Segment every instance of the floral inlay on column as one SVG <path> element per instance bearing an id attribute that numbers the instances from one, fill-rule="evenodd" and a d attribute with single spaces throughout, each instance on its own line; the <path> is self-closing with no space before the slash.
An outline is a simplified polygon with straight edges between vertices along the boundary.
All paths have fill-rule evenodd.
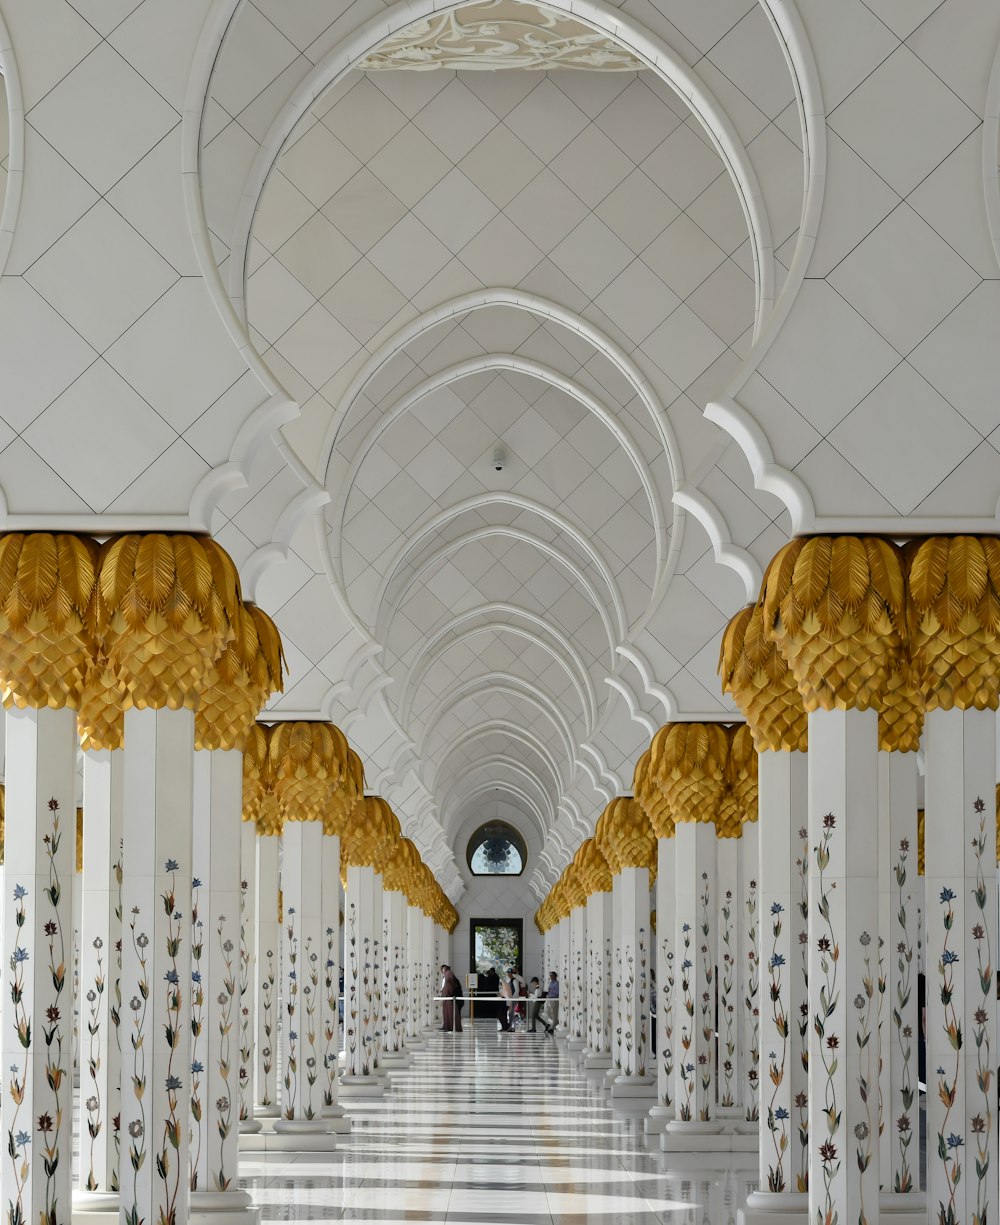
<path id="1" fill-rule="evenodd" d="M 673 1103 L 672 1089 L 674 1066 L 672 1010 L 673 1006 L 674 976 L 673 969 L 674 955 L 670 947 L 669 939 L 665 934 L 660 942 L 667 971 L 660 989 L 660 1006 L 663 1010 L 664 1022 L 662 1029 L 663 1042 L 660 1057 L 663 1064 L 665 1076 L 665 1091 L 661 1098 L 661 1104 L 665 1107 L 670 1107 Z"/>
<path id="2" fill-rule="evenodd" d="M 986 832 L 985 802 L 978 796 L 973 809 L 979 816 L 979 832 L 972 844 L 975 860 L 976 882 L 971 895 L 977 911 L 970 932 L 976 947 L 976 983 L 979 997 L 973 1013 L 973 1038 L 976 1050 L 976 1086 L 981 1097 L 981 1104 L 969 1120 L 970 1131 L 976 1138 L 977 1147 L 975 1165 L 977 1179 L 975 1225 L 986 1225 L 990 1198 L 990 1180 L 988 1139 L 993 1128 L 993 1108 L 996 1097 L 993 1086 L 994 1064 L 987 1006 L 994 995 L 990 923 L 987 917 L 986 871 L 995 872 L 995 865 L 986 859 L 988 850 L 992 860 L 993 850 Z M 974 1109 L 974 1102 L 969 1100 L 967 1107 L 970 1112 Z"/>
<path id="3" fill-rule="evenodd" d="M 159 1225 L 176 1225 L 178 1200 L 182 1175 L 179 1159 L 181 1119 L 179 1114 L 177 1093 L 182 1087 L 179 1068 L 175 1068 L 175 1053 L 180 1041 L 182 997 L 178 964 L 178 956 L 182 943 L 182 914 L 177 910 L 175 880 L 180 865 L 174 859 L 167 859 L 164 872 L 171 874 L 171 884 L 162 895 L 163 908 L 167 919 L 166 952 L 170 967 L 165 974 L 166 1010 L 167 1021 L 163 1034 L 169 1053 L 165 1083 L 167 1111 L 160 1151 L 156 1157 L 156 1173 L 165 1186 L 165 1197 L 159 1213 Z"/>
<path id="4" fill-rule="evenodd" d="M 815 852 L 819 875 L 819 883 L 816 910 L 822 922 L 816 926 L 823 933 L 817 938 L 823 981 L 818 993 L 818 1010 L 814 1013 L 813 1024 L 821 1043 L 822 1059 L 822 1085 L 816 1087 L 822 1091 L 828 1133 L 818 1145 L 823 1174 L 826 1219 L 833 1223 L 837 1219 L 832 1193 L 832 1182 L 840 1167 L 838 1148 L 841 1108 L 837 1098 L 835 1078 L 841 1035 L 826 1029 L 839 1004 L 840 992 L 838 980 L 839 946 L 830 916 L 830 891 L 835 885 L 827 886 L 824 873 L 830 862 L 830 845 L 836 825 L 836 817 L 831 813 L 823 817 L 823 834 Z"/>
<path id="5" fill-rule="evenodd" d="M 239 984 L 240 1018 L 239 1119 L 243 1123 L 252 1117 L 251 1072 L 253 1056 L 253 1038 L 249 1003 L 252 999 L 251 964 L 251 952 L 247 934 L 253 920 L 248 911 L 248 880 L 242 879 L 240 883 L 240 940 L 239 957 L 240 973 Z"/>
<path id="6" fill-rule="evenodd" d="M 317 1013 L 319 1008 L 319 980 L 318 955 L 313 946 L 312 936 L 307 936 L 304 946 L 305 967 L 307 978 L 302 987 L 303 999 L 303 1030 L 305 1041 L 304 1059 L 306 1092 L 301 1116 L 309 1121 L 317 1116 L 313 1100 L 313 1091 L 318 1079 L 318 1046 L 319 1030 Z"/>
<path id="7" fill-rule="evenodd" d="M 286 929 L 288 967 L 286 974 L 287 995 L 285 1006 L 287 1025 L 285 1036 L 286 1043 L 283 1108 L 284 1117 L 290 1120 L 296 1118 L 296 1110 L 298 1086 L 298 996 L 299 992 L 298 975 L 298 939 L 296 933 L 295 907 L 288 907 Z"/>
<path id="8" fill-rule="evenodd" d="M 691 926 L 685 922 L 682 926 L 681 1001 L 686 1020 L 682 1019 L 680 1031 L 681 1061 L 680 1070 L 684 1094 L 684 1098 L 679 1105 L 679 1118 L 684 1121 L 692 1121 L 692 1103 L 695 1087 L 694 1073 L 695 1068 L 690 1056 L 694 1038 L 693 1030 L 695 1005 L 691 984 L 691 971 L 694 967 L 690 956 L 691 948 Z"/>
<path id="9" fill-rule="evenodd" d="M 702 994 L 701 1006 L 702 1034 L 706 1047 L 705 1051 L 698 1056 L 702 1086 L 706 1096 L 706 1105 L 699 1111 L 702 1122 L 710 1118 L 710 1106 L 708 1097 L 712 1082 L 712 1051 L 715 1028 L 714 1015 L 714 997 L 712 986 L 715 980 L 715 965 L 709 941 L 711 893 L 707 873 L 702 873 L 703 886 L 700 898 L 702 943 L 700 948 L 703 974 L 706 987 Z"/>
<path id="10" fill-rule="evenodd" d="M 274 949 L 267 949 L 262 974 L 261 999 L 262 1003 L 263 1031 L 265 1039 L 261 1054 L 264 1088 L 261 1104 L 265 1106 L 274 1105 L 269 1090 L 271 1073 L 273 1069 L 274 1017 L 274 987 L 276 978 Z"/>
<path id="11" fill-rule="evenodd" d="M 224 915 L 219 915 L 216 927 L 216 941 L 221 955 L 222 975 L 222 989 L 216 998 L 217 1012 L 217 1025 L 220 1041 L 218 1060 L 220 1077 L 224 1087 L 222 1094 L 216 1101 L 218 1139 L 223 1142 L 231 1134 L 233 1122 L 233 1096 L 230 1080 L 232 1068 L 232 1032 L 235 1024 L 234 1007 L 237 997 L 236 974 L 233 955 L 235 950 L 234 942 L 226 933 Z M 232 1184 L 235 1171 L 228 1171 L 225 1166 L 225 1146 L 222 1142 L 218 1166 L 214 1174 L 215 1191 L 227 1191 Z"/>
<path id="12" fill-rule="evenodd" d="M 809 859 L 808 830 L 802 826 L 797 832 L 802 845 L 801 855 L 796 858 L 796 865 L 799 870 L 799 900 L 797 905 L 801 926 L 798 933 L 798 944 L 800 951 L 800 964 L 799 968 L 801 997 L 798 1009 L 799 1060 L 802 1073 L 802 1084 L 808 1085 L 809 1052 L 808 1047 L 809 1010 L 808 995 L 809 969 L 808 917 L 809 905 L 808 875 Z M 796 1192 L 807 1193 L 809 1189 L 809 1137 L 808 1092 L 805 1088 L 795 1093 L 794 1100 L 798 1146 L 799 1169 L 796 1174 Z"/>
<path id="13" fill-rule="evenodd" d="M 130 923 L 130 938 L 140 972 L 129 1006 L 132 1018 L 132 1030 L 130 1037 L 132 1055 L 129 1079 L 137 1105 L 138 1117 L 129 1123 L 129 1161 L 132 1172 L 133 1187 L 132 1206 L 126 1213 L 127 1225 L 142 1225 L 138 1212 L 138 1176 L 145 1163 L 147 1152 L 145 1097 L 147 1086 L 146 1063 L 146 1022 L 149 1005 L 150 989 L 147 966 L 149 939 L 146 932 L 138 928 L 139 907 L 132 907 Z"/>
<path id="14" fill-rule="evenodd" d="M 733 1083 L 734 1067 L 734 1057 L 736 1049 L 736 1020 L 733 999 L 735 960 L 733 953 L 733 895 L 731 890 L 726 890 L 721 907 L 722 929 L 720 933 L 722 951 L 719 990 L 719 1013 L 721 1026 L 720 1041 L 721 1059 L 719 1091 L 719 1106 L 732 1107 L 735 1103 Z"/>
<path id="15" fill-rule="evenodd" d="M 32 1040 L 31 1026 L 25 1003 L 25 966 L 29 959 L 29 952 L 21 943 L 22 933 L 28 921 L 28 914 L 25 900 L 28 896 L 28 890 L 18 883 L 14 888 L 16 937 L 10 963 L 10 994 L 13 1007 L 13 1019 L 19 1042 L 25 1053 L 25 1065 L 23 1071 L 16 1064 L 11 1066 L 11 1079 L 9 1091 L 14 1107 L 8 1128 L 8 1155 L 13 1168 L 16 1199 L 8 1201 L 8 1225 L 25 1225 L 23 1198 L 30 1171 L 30 1150 L 31 1134 L 25 1127 L 30 1127 L 30 1120 L 22 1119 L 21 1114 L 30 1067 Z"/>
<path id="16" fill-rule="evenodd" d="M 877 1094 L 878 1088 L 879 1056 L 877 1014 L 878 1006 L 875 1001 L 876 983 L 872 967 L 871 934 L 863 930 L 858 939 L 863 952 L 862 990 L 854 996 L 853 1005 L 858 1014 L 855 1039 L 859 1068 L 859 1094 L 865 1107 L 866 1119 L 854 1125 L 855 1153 L 858 1170 L 863 1173 L 870 1165 L 873 1155 L 873 1145 L 878 1135 L 880 1123 L 880 1105 Z M 865 1184 L 861 1183 L 860 1221 L 867 1221 L 864 1198 Z"/>
<path id="17" fill-rule="evenodd" d="M 58 1140 L 63 1113 L 67 1106 L 63 1094 L 67 1069 L 63 1067 L 62 995 L 66 978 L 66 946 L 58 911 L 62 890 L 56 859 L 61 839 L 59 802 L 52 797 L 48 802 L 48 810 L 51 815 L 51 829 L 43 837 L 48 874 L 48 885 L 42 890 L 52 915 L 43 925 L 48 954 L 48 969 L 52 992 L 46 1011 L 46 1027 L 42 1030 L 46 1048 L 46 1082 L 52 1096 L 51 1111 L 47 1110 L 38 1115 L 36 1126 L 41 1136 L 45 1177 L 44 1216 L 40 1225 L 59 1225 L 56 1174 L 61 1157 Z"/>
<path id="18" fill-rule="evenodd" d="M 753 1095 L 753 1102 L 747 1105 L 745 1116 L 746 1122 L 756 1122 L 759 1117 L 758 1097 L 760 1048 L 759 1027 L 759 981 L 760 959 L 757 910 L 758 906 L 757 885 L 756 880 L 750 880 L 748 889 L 746 905 L 748 925 L 748 958 L 747 991 L 743 1000 L 745 1012 L 750 1019 L 749 1027 L 751 1039 L 746 1055 L 748 1060 L 747 1079 Z"/>
<path id="19" fill-rule="evenodd" d="M 204 950 L 203 924 L 199 912 L 201 880 L 195 876 L 192 880 L 192 904 L 191 917 L 192 939 L 191 953 L 192 959 L 191 1037 L 192 1049 L 190 1109 L 191 1113 L 190 1190 L 198 1190 L 198 1174 L 202 1144 L 203 1105 L 201 1096 L 202 1080 L 205 1070 L 201 1057 L 204 1028 L 204 987 L 202 979 L 201 963 Z"/>
<path id="20" fill-rule="evenodd" d="M 100 1034 L 100 1000 L 104 996 L 106 985 L 103 951 L 103 939 L 98 936 L 91 943 L 96 953 L 96 969 L 93 981 L 86 992 L 88 1045 L 87 1054 L 88 1071 L 92 1081 L 97 1082 L 98 1074 L 102 1065 L 99 1040 Z M 87 1122 L 87 1134 L 90 1141 L 88 1153 L 88 1174 L 84 1184 L 88 1190 L 95 1190 L 98 1184 L 94 1169 L 94 1143 L 103 1130 L 104 1122 L 102 1115 L 103 1104 L 100 1099 L 100 1090 L 97 1086 L 84 1102 Z"/>
<path id="21" fill-rule="evenodd" d="M 338 1073 L 338 1045 L 337 1041 L 338 997 L 338 980 L 336 962 L 337 951 L 334 946 L 334 928 L 329 926 L 325 929 L 326 953 L 324 972 L 324 986 L 326 994 L 327 1012 L 324 1034 L 324 1044 L 323 1065 L 326 1078 L 323 1093 L 323 1104 L 328 1107 L 335 1103 L 335 1084 Z"/>
<path id="22" fill-rule="evenodd" d="M 774 1105 L 785 1077 L 789 1026 L 783 994 L 782 971 L 786 965 L 784 956 L 776 950 L 783 928 L 783 907 L 777 900 L 771 906 L 772 950 L 768 963 L 770 978 L 770 995 L 776 1048 L 768 1052 L 768 1074 L 773 1089 L 768 1107 L 767 1124 L 771 1136 L 774 1158 L 768 1169 L 768 1191 L 783 1192 L 787 1186 L 784 1165 L 788 1142 L 790 1116 L 787 1107 Z"/>
<path id="23" fill-rule="evenodd" d="M 895 952 L 898 973 L 895 999 L 892 1014 L 893 1034 L 899 1054 L 902 1073 L 901 1101 L 903 1110 L 892 1122 L 899 1154 L 899 1167 L 895 1173 L 893 1190 L 897 1193 L 908 1193 L 913 1189 L 914 1179 L 911 1171 L 909 1149 L 915 1133 L 912 1126 L 911 1113 L 915 1099 L 913 1058 L 914 1048 L 912 1027 L 904 1023 L 903 1014 L 910 1002 L 912 991 L 912 966 L 914 951 L 909 939 L 905 938 L 896 943 Z M 908 914 L 909 894 L 905 892 L 908 878 L 909 841 L 904 839 L 900 841 L 894 872 L 897 891 L 896 907 L 898 928 L 905 934 L 909 931 Z"/>

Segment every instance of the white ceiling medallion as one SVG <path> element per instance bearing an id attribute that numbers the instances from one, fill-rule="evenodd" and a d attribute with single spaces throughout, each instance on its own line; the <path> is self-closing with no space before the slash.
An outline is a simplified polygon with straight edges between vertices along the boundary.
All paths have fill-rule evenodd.
<path id="1" fill-rule="evenodd" d="M 526 69 L 541 70 L 560 68 L 635 72 L 645 65 L 605 35 L 562 13 L 520 0 L 485 0 L 420 20 L 384 42 L 357 66 L 364 71 L 396 69 L 423 70 L 442 68 L 453 70 Z"/>

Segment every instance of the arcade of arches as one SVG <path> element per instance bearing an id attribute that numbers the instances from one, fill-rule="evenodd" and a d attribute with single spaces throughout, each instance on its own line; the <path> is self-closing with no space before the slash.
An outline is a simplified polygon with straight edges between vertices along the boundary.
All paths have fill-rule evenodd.
<path id="1" fill-rule="evenodd" d="M 0 673 L 2 752 L 0 1207 L 8 1225 L 178 1225 L 296 1219 L 561 1222 L 589 1217 L 718 1225 L 986 1225 L 1000 1216 L 997 838 L 1000 672 L 1000 9 L 988 0 L 473 0 L 444 7 L 416 0 L 0 0 Z M 548 1002 L 473 998 L 477 931 L 490 929 L 490 971 L 510 956 Z"/>

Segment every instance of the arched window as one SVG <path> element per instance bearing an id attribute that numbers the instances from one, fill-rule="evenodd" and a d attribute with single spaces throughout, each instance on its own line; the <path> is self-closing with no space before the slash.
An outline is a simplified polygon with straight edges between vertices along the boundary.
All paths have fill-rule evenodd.
<path id="1" fill-rule="evenodd" d="M 490 821 L 479 827 L 469 841 L 467 848 L 467 861 L 473 875 L 520 875 L 524 870 L 527 858 L 525 844 L 519 833 L 510 825 L 502 821 Z"/>

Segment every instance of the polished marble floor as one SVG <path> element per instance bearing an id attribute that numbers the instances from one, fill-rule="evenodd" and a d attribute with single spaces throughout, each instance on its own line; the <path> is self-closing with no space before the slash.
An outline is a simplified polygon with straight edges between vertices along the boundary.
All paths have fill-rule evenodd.
<path id="1" fill-rule="evenodd" d="M 462 1035 L 434 1034 L 405 1070 L 390 1075 L 390 1091 L 379 1101 L 349 1104 L 355 1128 L 335 1154 L 294 1156 L 245 1154 L 241 1159 L 241 1183 L 262 1210 L 263 1221 L 377 1221 L 387 1225 L 404 1221 L 518 1225 L 580 1225 L 584 1222 L 680 1225 L 730 1225 L 756 1176 L 749 1172 L 685 1169 L 643 1136 L 641 1118 L 613 1112 L 607 1098 L 545 1034 L 499 1034 L 490 1022 L 467 1027 Z"/>

